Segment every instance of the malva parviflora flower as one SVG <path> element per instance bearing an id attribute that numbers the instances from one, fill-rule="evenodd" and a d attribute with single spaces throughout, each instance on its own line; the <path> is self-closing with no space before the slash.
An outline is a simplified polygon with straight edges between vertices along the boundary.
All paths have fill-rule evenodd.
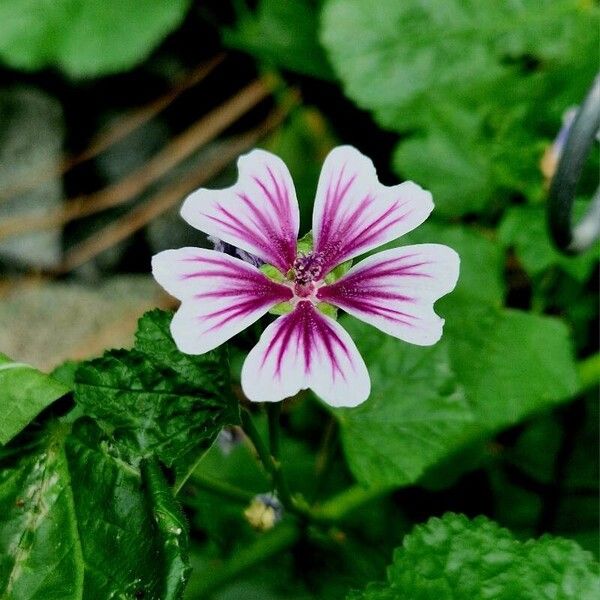
<path id="1" fill-rule="evenodd" d="M 241 379 L 244 394 L 252 401 L 279 401 L 309 387 L 323 400 L 333 406 L 355 406 L 366 400 L 371 392 L 368 370 L 351 337 L 333 317 L 336 307 L 396 338 L 418 345 L 432 345 L 440 339 L 444 321 L 433 311 L 433 303 L 456 286 L 460 259 L 453 249 L 439 244 L 418 244 L 390 249 L 370 256 L 348 269 L 348 261 L 399 237 L 423 223 L 433 209 L 432 195 L 411 181 L 389 187 L 380 184 L 372 161 L 350 146 L 340 146 L 331 151 L 322 167 L 313 211 L 311 247 L 298 249 L 299 209 L 291 176 L 283 161 L 267 151 L 254 150 L 238 160 L 239 178 L 234 186 L 221 190 L 199 189 L 187 198 L 180 213 L 191 226 L 257 257 L 266 264 L 260 267 L 218 251 L 191 247 L 164 251 L 153 257 L 153 276 L 166 290 L 182 302 L 172 321 L 171 332 L 180 351 L 190 354 L 202 354 L 222 344 L 274 309 L 280 316 L 268 326 L 244 362 Z"/>

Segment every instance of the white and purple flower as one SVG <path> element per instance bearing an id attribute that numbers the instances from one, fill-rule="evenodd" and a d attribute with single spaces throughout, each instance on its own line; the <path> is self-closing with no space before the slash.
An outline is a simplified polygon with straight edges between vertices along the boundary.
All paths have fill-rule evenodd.
<path id="1" fill-rule="evenodd" d="M 337 307 L 391 335 L 417 345 L 432 345 L 440 339 L 444 321 L 432 310 L 435 301 L 455 288 L 459 269 L 459 255 L 449 247 L 436 244 L 420 244 L 383 251 L 364 259 L 340 276 L 335 267 L 407 233 L 425 221 L 433 209 L 431 194 L 410 181 L 389 188 L 379 183 L 372 161 L 350 146 L 336 147 L 326 158 L 318 184 L 312 222 L 313 247 L 303 252 L 298 251 L 299 210 L 293 183 L 286 165 L 276 155 L 256 149 L 238 160 L 239 178 L 235 186 L 222 190 L 200 189 L 187 198 L 180 212 L 185 220 L 196 228 L 257 257 L 266 264 L 262 268 L 215 250 L 184 248 L 161 252 L 152 259 L 153 276 L 165 289 L 183 303 L 172 320 L 171 332 L 180 351 L 190 354 L 202 354 L 222 344 L 274 308 L 282 315 L 266 328 L 257 344 L 250 352 L 242 368 L 242 390 L 251 401 L 279 401 L 309 388 L 331 406 L 356 406 L 369 398 L 370 380 L 365 364 L 349 334 L 329 315 Z"/>

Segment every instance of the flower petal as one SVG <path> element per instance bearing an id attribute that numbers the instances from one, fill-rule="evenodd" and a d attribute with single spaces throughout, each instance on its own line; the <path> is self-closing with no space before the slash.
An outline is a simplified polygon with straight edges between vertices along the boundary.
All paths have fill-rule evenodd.
<path id="1" fill-rule="evenodd" d="M 239 259 L 211 250 L 192 248 L 184 248 L 176 250 L 168 250 L 155 255 L 152 260 L 152 272 L 158 283 L 170 294 L 181 300 L 182 304 L 171 322 L 171 332 L 179 350 L 189 354 L 201 354 L 213 349 L 246 328 L 262 316 L 274 305 L 291 299 L 293 294 L 290 288 L 272 281 L 255 267 Z"/>
<path id="2" fill-rule="evenodd" d="M 293 312 L 279 318 L 264 331 L 257 345 L 251 350 L 242 368 L 242 387 L 247 397 L 253 401 L 278 401 L 294 395 L 301 390 L 310 388 L 327 403 L 333 406 L 356 406 L 368 398 L 370 391 L 370 380 L 365 364 L 350 336 L 337 322 L 321 313 L 308 301 L 299 301 Z"/>
<path id="3" fill-rule="evenodd" d="M 317 297 L 321 300 L 339 307 L 356 317 L 395 337 L 419 345 L 432 345 L 441 338 L 444 321 L 432 310 L 435 300 L 455 289 L 459 271 L 459 258 L 457 253 L 447 246 L 435 244 L 421 244 L 383 251 L 367 258 L 353 267 L 339 280 L 318 290 Z"/>
<path id="4" fill-rule="evenodd" d="M 421 224 L 429 215 L 433 209 L 432 195 L 411 181 L 390 187 L 380 184 L 372 161 L 351 146 L 340 146 L 331 151 L 323 166 L 318 185 L 313 216 L 313 231 L 315 251 L 324 253 L 327 272 L 342 262 L 399 237 Z"/>
<path id="5" fill-rule="evenodd" d="M 182 217 L 194 227 L 246 251 L 287 273 L 296 256 L 296 247 L 299 225 L 299 210 L 293 183 L 285 163 L 275 155 L 261 150 L 254 150 L 238 159 L 239 178 L 234 186 L 221 190 L 200 189 L 188 196 L 181 210 Z"/>

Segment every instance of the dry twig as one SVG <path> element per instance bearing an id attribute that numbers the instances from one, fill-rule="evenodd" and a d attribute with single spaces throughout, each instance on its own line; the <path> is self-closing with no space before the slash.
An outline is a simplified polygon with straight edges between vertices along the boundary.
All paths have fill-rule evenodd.
<path id="1" fill-rule="evenodd" d="M 130 236 L 179 202 L 182 198 L 217 174 L 241 153 L 255 145 L 258 140 L 281 123 L 293 104 L 298 100 L 295 94 L 287 105 L 277 109 L 258 127 L 231 139 L 220 154 L 202 164 L 174 183 L 166 186 L 142 204 L 135 207 L 129 212 L 114 221 L 68 251 L 56 274 L 64 274 L 87 262 L 102 252 Z"/>
<path id="2" fill-rule="evenodd" d="M 224 59 L 225 54 L 220 54 L 207 62 L 200 65 L 187 74 L 184 78 L 166 93 L 120 119 L 98 135 L 81 154 L 70 157 L 64 157 L 56 167 L 42 172 L 35 172 L 12 186 L 0 191 L 0 201 L 6 200 L 18 194 L 33 188 L 50 179 L 64 174 L 74 167 L 93 158 L 156 116 L 176 100 L 182 93 L 198 84 L 214 70 Z"/>
<path id="3" fill-rule="evenodd" d="M 237 119 L 264 99 L 270 92 L 272 81 L 266 77 L 251 83 L 221 105 L 200 119 L 185 131 L 171 141 L 151 159 L 141 167 L 118 182 L 95 193 L 68 201 L 64 207 L 50 214 L 31 217 L 5 219 L 0 226 L 0 240 L 17 235 L 56 227 L 76 219 L 88 216 L 125 203 L 133 199 L 146 188 L 234 123 Z"/>

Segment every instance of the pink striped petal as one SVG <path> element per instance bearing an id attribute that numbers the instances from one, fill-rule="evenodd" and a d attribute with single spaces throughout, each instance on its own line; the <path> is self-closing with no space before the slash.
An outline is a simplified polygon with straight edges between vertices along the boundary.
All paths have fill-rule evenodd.
<path id="1" fill-rule="evenodd" d="M 211 250 L 192 248 L 184 248 L 176 250 L 168 250 L 155 255 L 152 260 L 152 270 L 154 278 L 167 292 L 183 302 L 171 322 L 171 332 L 179 349 L 186 354 L 202 354 L 218 346 L 252 324 L 276 304 L 290 300 L 293 294 L 290 288 L 272 281 L 255 267 L 239 259 Z"/>
<path id="2" fill-rule="evenodd" d="M 239 178 L 234 186 L 221 190 L 199 189 L 187 198 L 181 210 L 182 217 L 194 227 L 246 251 L 285 272 L 290 269 L 296 256 L 296 247 L 299 224 L 299 210 L 293 183 L 285 163 L 275 155 L 261 150 L 254 150 L 238 159 Z"/>
<path id="3" fill-rule="evenodd" d="M 435 300 L 455 289 L 459 271 L 459 258 L 457 253 L 447 246 L 435 244 L 421 244 L 383 251 L 367 258 L 350 269 L 347 274 L 332 284 L 320 288 L 317 293 L 318 299 L 339 307 L 356 317 L 395 337 L 419 345 L 432 345 L 441 338 L 444 321 L 432 310 Z"/>
<path id="4" fill-rule="evenodd" d="M 308 301 L 300 301 L 292 312 L 279 318 L 264 331 L 259 342 L 248 355 L 242 369 L 242 387 L 247 397 L 253 401 L 278 401 L 294 395 L 303 389 L 310 388 L 327 403 L 333 406 L 356 406 L 368 398 L 370 391 L 370 380 L 365 364 L 354 343 L 346 331 L 331 318 L 322 314 Z"/>
<path id="5" fill-rule="evenodd" d="M 429 215 L 433 209 L 431 194 L 412 182 L 406 182 L 389 188 L 379 183 L 373 162 L 351 146 L 341 146 L 331 151 L 323 166 L 318 185 L 313 216 L 313 231 L 315 252 L 323 252 L 326 273 L 339 264 L 397 238 L 420 225 Z"/>

